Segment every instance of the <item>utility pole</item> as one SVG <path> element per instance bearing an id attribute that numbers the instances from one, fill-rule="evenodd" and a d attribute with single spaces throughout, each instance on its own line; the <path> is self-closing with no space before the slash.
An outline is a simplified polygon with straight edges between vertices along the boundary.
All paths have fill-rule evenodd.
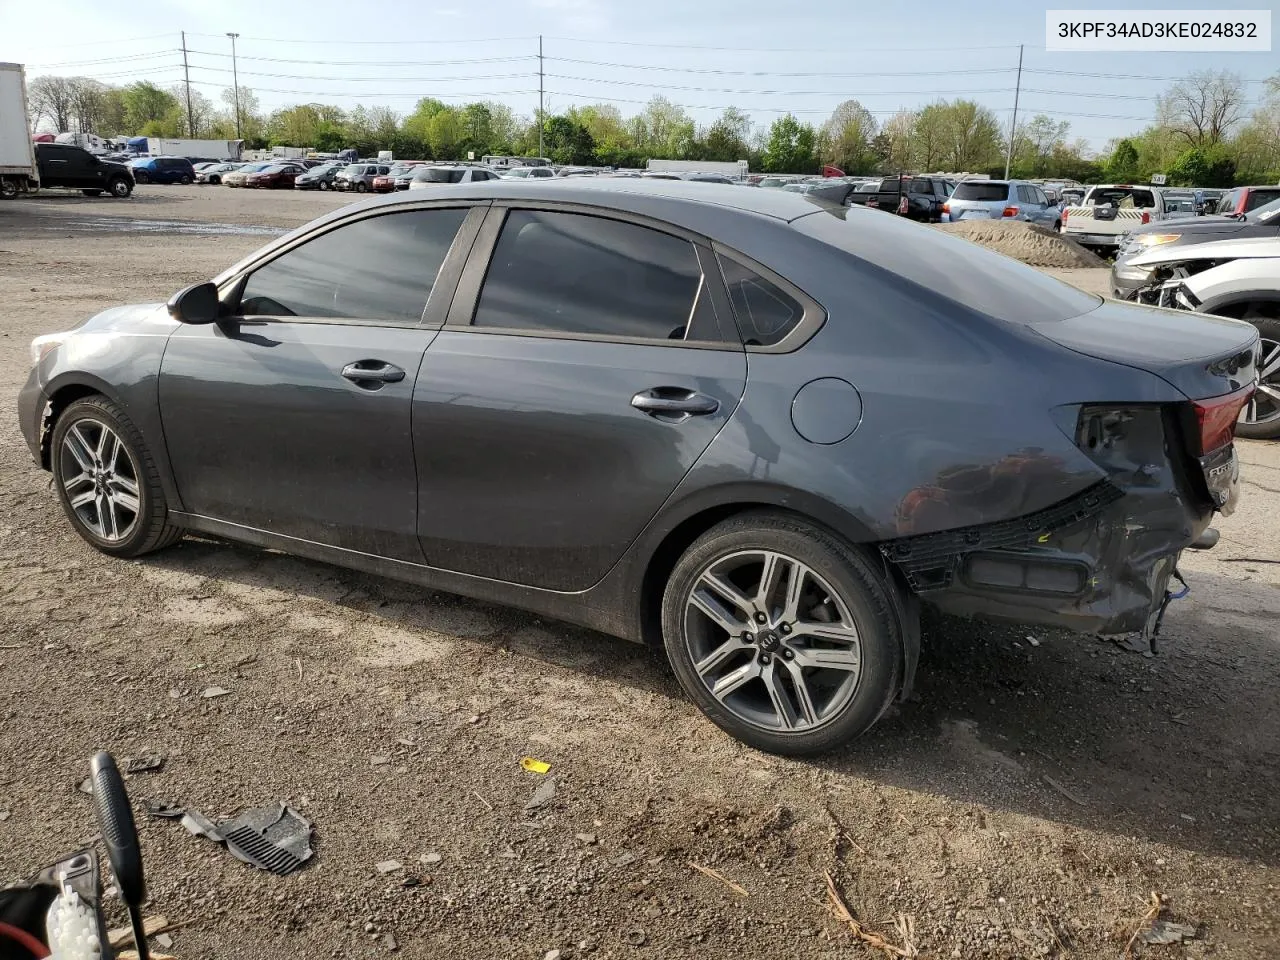
<path id="1" fill-rule="evenodd" d="M 238 78 L 236 58 L 236 46 L 235 42 L 240 34 L 229 31 L 226 35 L 231 39 L 232 50 L 233 68 L 234 100 L 236 135 L 237 139 L 242 139 L 241 124 L 241 111 L 238 84 Z"/>
<path id="2" fill-rule="evenodd" d="M 1016 125 L 1020 94 L 1020 87 L 1023 59 L 1024 46 L 1020 44 L 1016 86 L 1015 91 L 1015 100 L 1004 174 L 1005 180 L 1009 179 L 1012 159 L 1016 137 Z"/>
<path id="3" fill-rule="evenodd" d="M 539 98 L 538 121 L 538 156 L 542 157 L 544 153 L 543 137 L 544 129 L 544 76 L 543 53 L 543 37 L 539 34 L 539 50 L 538 54 L 539 66 Z"/>
<path id="4" fill-rule="evenodd" d="M 188 119 L 188 134 L 193 140 L 196 136 L 196 131 L 194 125 L 194 117 L 192 104 L 187 51 L 185 40 L 185 31 L 181 31 L 182 45 L 182 49 L 184 64 L 185 88 Z"/>

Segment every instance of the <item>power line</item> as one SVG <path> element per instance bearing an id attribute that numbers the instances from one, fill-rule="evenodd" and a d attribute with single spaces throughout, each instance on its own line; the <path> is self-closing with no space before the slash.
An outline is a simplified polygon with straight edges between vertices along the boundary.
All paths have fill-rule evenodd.
<path id="1" fill-rule="evenodd" d="M 267 88 L 254 86 L 253 92 L 275 93 L 309 97 L 362 98 L 403 98 L 422 99 L 427 95 L 422 92 L 370 92 L 366 91 L 352 92 Z M 536 89 L 518 89 L 481 92 L 460 92 L 448 93 L 432 91 L 429 96 L 440 99 L 470 99 L 479 100 L 503 96 L 510 96 L 537 93 Z M 191 80 L 193 85 L 227 89 L 224 82 Z"/>
<path id="2" fill-rule="evenodd" d="M 1028 68 L 1023 72 L 1044 75 L 1070 76 L 1097 79 L 1140 80 L 1175 83 L 1185 81 L 1187 76 L 1177 77 L 1123 74 L 1099 73 L 1050 69 L 1044 68 L 1040 69 Z M 1241 79 L 1241 83 L 1260 84 L 1269 83 L 1268 78 L 1262 79 Z"/>
<path id="3" fill-rule="evenodd" d="M 531 42 L 538 38 L 535 36 L 500 37 L 459 39 L 370 40 L 358 40 L 338 39 L 334 40 L 316 39 L 252 37 L 240 36 L 242 40 L 266 43 L 311 44 L 380 45 L 471 44 L 526 41 Z M 191 36 L 207 37 L 221 40 L 223 35 L 191 33 Z"/>
<path id="4" fill-rule="evenodd" d="M 45 63 L 27 64 L 28 67 L 48 68 L 59 67 L 90 66 L 102 64 L 110 64 L 146 60 L 169 55 L 178 52 L 179 48 L 175 47 L 156 52 L 79 61 L 68 61 L 56 63 Z"/>
<path id="5" fill-rule="evenodd" d="M 529 61 L 537 59 L 535 55 L 530 55 L 419 61 L 357 60 L 338 60 L 332 61 L 318 60 L 314 58 L 304 59 L 261 57 L 239 54 L 237 59 L 261 62 L 311 65 L 316 66 L 367 66 L 390 67 L 415 67 Z M 210 51 L 190 50 L 193 54 L 230 59 L 230 54 Z"/>
<path id="6" fill-rule="evenodd" d="M 837 96 L 843 99 L 851 98 L 847 90 L 795 90 L 715 88 L 654 83 L 641 81 L 614 80 L 601 77 L 587 77 L 547 74 L 547 78 L 610 85 L 630 86 L 653 89 L 749 95 L 812 96 Z M 999 88 L 891 91 L 879 91 L 859 93 L 858 98 L 874 96 L 904 96 L 942 94 L 974 94 L 1013 93 L 1014 87 Z"/>
<path id="7" fill-rule="evenodd" d="M 926 71 L 884 71 L 850 72 L 813 71 L 797 72 L 729 70 L 724 69 L 671 67 L 656 65 L 613 63 L 612 62 L 570 58 L 546 57 L 548 61 L 605 67 L 612 69 L 628 69 L 708 75 L 755 76 L 768 76 L 802 78 L 828 77 L 835 78 L 899 77 L 916 76 L 947 76 L 1014 73 L 1015 67 L 983 68 L 974 68 Z"/>
<path id="8" fill-rule="evenodd" d="M 654 48 L 753 53 L 835 53 L 844 54 L 860 52 L 960 52 L 1017 49 L 1019 44 L 1007 44 L 963 47 L 951 46 L 902 47 L 894 48 L 871 46 L 861 48 L 849 46 L 837 48 L 762 48 L 663 43 L 643 41 L 609 40 L 549 36 L 545 39 L 562 42 L 598 45 L 613 45 Z"/>
<path id="9" fill-rule="evenodd" d="M 529 72 L 459 76 L 425 77 L 403 77 L 391 76 L 363 77 L 300 75 L 251 71 L 245 71 L 246 76 L 264 77 L 276 79 L 334 81 L 358 83 L 368 82 L 427 83 L 501 79 L 515 79 L 536 76 L 536 72 Z M 231 68 L 223 68 L 192 64 L 190 69 L 197 70 L 224 73 L 234 73 Z"/>

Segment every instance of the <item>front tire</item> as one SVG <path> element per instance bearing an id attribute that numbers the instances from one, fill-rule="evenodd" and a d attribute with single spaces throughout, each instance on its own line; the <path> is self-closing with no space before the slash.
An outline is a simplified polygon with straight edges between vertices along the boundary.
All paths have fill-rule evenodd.
<path id="1" fill-rule="evenodd" d="M 358 182 L 355 188 L 357 193 L 362 193 L 367 192 L 368 188 L 366 184 L 362 182 Z"/>
<path id="2" fill-rule="evenodd" d="M 207 179 L 207 183 L 211 185 L 219 185 L 221 181 L 220 177 L 216 175 L 212 175 Z"/>
<path id="3" fill-rule="evenodd" d="M 168 511 L 157 468 L 137 428 L 121 407 L 104 397 L 96 396 L 72 403 L 59 417 L 52 436 L 51 461 L 55 486 L 62 506 L 76 532 L 96 549 L 111 556 L 132 558 L 169 546 L 183 536 L 182 529 L 168 522 Z"/>
<path id="4" fill-rule="evenodd" d="M 319 184 L 319 189 L 322 191 L 327 191 L 331 188 L 327 182 L 322 180 Z"/>
<path id="5" fill-rule="evenodd" d="M 1235 430 L 1236 436 L 1248 439 L 1280 439 L 1280 368 L 1268 374 L 1261 376 L 1258 389 L 1243 409 Z M 1280 367 L 1280 304 L 1253 304 L 1245 309 L 1229 314 L 1254 325 L 1261 335 L 1261 361 L 1258 372 L 1262 374 L 1270 367 Z M 1269 308 L 1273 315 L 1267 314 Z"/>
<path id="6" fill-rule="evenodd" d="M 822 754 L 868 731 L 897 695 L 903 670 L 904 606 L 894 600 L 895 584 L 859 551 L 816 526 L 786 513 L 755 511 L 728 519 L 701 536 L 679 560 L 668 581 L 663 599 L 662 620 L 665 649 L 682 688 L 709 718 L 729 734 L 763 751 L 791 755 Z"/>
<path id="7" fill-rule="evenodd" d="M 109 191 L 114 198 L 121 199 L 127 198 L 132 194 L 133 186 L 125 177 L 117 177 L 111 181 L 108 187 Z"/>
<path id="8" fill-rule="evenodd" d="M 184 174 L 179 180 L 180 184 L 185 186 L 190 185 L 193 181 L 192 177 Z"/>

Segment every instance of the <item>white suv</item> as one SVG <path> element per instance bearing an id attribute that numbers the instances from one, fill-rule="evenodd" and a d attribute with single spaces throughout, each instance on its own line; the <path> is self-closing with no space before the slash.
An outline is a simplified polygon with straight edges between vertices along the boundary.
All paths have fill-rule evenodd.
<path id="1" fill-rule="evenodd" d="M 492 171 L 482 167 L 463 165 L 451 165 L 437 164 L 421 167 L 413 176 L 409 183 L 409 190 L 427 189 L 444 184 L 468 183 L 499 179 L 498 175 Z"/>

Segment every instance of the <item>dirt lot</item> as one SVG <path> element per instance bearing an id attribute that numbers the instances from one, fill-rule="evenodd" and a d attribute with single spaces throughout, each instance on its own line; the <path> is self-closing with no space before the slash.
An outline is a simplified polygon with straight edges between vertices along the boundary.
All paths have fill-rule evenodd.
<path id="1" fill-rule="evenodd" d="M 285 879 L 255 871 L 168 820 L 140 821 L 154 911 L 191 924 L 172 934 L 180 957 L 305 958 L 388 954 L 422 957 L 681 957 L 768 958 L 885 956 L 859 943 L 824 907 L 829 870 L 861 921 L 901 944 L 900 916 L 924 957 L 1122 957 L 1154 891 L 1164 898 L 1164 917 L 1196 928 L 1190 944 L 1133 948 L 1139 956 L 1273 958 L 1280 952 L 1280 711 L 1280 446 L 1242 442 L 1246 497 L 1216 550 L 1184 559 L 1192 596 L 1173 605 L 1156 658 L 1095 639 L 931 619 L 917 694 L 859 742 L 835 756 L 805 763 L 760 755 L 726 738 L 691 708 L 657 655 L 601 635 L 272 553 L 193 539 L 138 563 L 101 557 L 74 535 L 18 434 L 13 397 L 27 374 L 29 338 L 66 327 L 110 304 L 163 298 L 185 283 L 206 278 L 267 238 L 173 220 L 291 227 L 343 201 L 333 196 L 145 186 L 131 202 L 44 197 L 0 205 L 0 744 L 0 881 L 17 879 L 95 834 L 89 799 L 75 790 L 93 750 L 168 757 L 164 771 L 129 778 L 135 801 L 166 799 L 215 816 L 286 799 L 316 822 L 315 861 Z M 527 754 L 551 763 L 557 794 L 546 807 L 524 809 L 542 779 L 517 764 Z M 1098 290 L 1101 270 L 1070 276 Z M 690 865 L 716 870 L 746 896 Z M 231 691 L 217 700 L 200 697 L 212 685 Z M 374 865 L 392 859 L 403 869 L 381 874 Z"/>

